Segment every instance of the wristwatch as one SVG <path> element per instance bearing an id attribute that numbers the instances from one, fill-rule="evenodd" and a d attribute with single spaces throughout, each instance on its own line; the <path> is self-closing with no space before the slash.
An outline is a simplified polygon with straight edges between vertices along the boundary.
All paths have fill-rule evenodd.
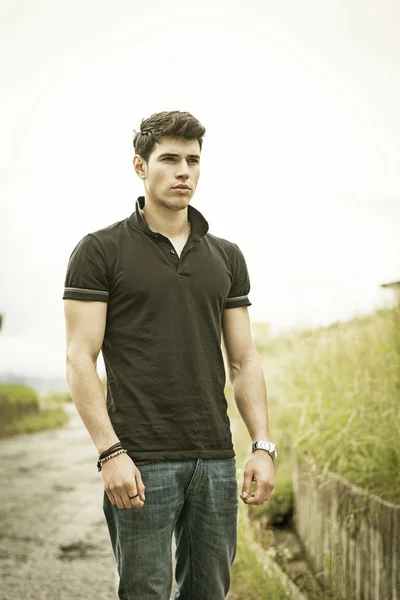
<path id="1" fill-rule="evenodd" d="M 267 441 L 256 441 L 252 443 L 252 452 L 256 451 L 254 450 L 262 449 L 268 452 L 268 453 L 271 457 L 273 461 L 275 461 L 277 457 L 276 447 L 274 443 Z"/>

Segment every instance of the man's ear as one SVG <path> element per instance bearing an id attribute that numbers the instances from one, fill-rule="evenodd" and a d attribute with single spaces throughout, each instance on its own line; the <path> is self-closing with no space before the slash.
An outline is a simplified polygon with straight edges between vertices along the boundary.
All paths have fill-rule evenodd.
<path id="1" fill-rule="evenodd" d="M 146 164 L 142 157 L 140 155 L 136 154 L 133 159 L 133 163 L 136 174 L 143 180 L 146 178 Z"/>

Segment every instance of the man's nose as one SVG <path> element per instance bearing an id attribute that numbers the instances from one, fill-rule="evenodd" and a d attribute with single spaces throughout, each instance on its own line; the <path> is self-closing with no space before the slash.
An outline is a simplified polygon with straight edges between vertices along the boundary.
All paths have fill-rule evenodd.
<path id="1" fill-rule="evenodd" d="M 188 164 L 186 160 L 182 160 L 178 165 L 177 176 L 189 176 L 189 171 Z"/>

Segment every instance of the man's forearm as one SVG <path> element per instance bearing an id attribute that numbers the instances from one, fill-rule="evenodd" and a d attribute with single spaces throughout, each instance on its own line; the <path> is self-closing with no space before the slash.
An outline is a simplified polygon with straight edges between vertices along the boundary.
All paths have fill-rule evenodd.
<path id="1" fill-rule="evenodd" d="M 262 440 L 269 441 L 269 430 L 267 400 L 267 392 L 260 358 L 256 350 L 243 361 L 241 365 L 230 370 L 230 378 L 233 390 L 234 398 L 240 414 L 248 430 L 252 440 Z"/>
<path id="2" fill-rule="evenodd" d="M 76 406 L 80 416 L 94 443 L 99 454 L 100 454 L 119 440 L 114 430 L 108 415 L 104 391 L 94 363 L 89 356 L 81 357 L 70 359 L 67 364 L 67 379 L 71 392 L 72 398 Z"/>

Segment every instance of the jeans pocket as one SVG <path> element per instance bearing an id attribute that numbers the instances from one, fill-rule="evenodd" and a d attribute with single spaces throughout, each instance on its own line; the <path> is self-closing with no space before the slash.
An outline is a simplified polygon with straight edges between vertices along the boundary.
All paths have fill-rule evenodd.
<path id="1" fill-rule="evenodd" d="M 156 459 L 147 459 L 149 460 L 145 460 L 133 461 L 136 467 L 141 467 L 146 465 L 149 464 L 156 462 Z"/>

